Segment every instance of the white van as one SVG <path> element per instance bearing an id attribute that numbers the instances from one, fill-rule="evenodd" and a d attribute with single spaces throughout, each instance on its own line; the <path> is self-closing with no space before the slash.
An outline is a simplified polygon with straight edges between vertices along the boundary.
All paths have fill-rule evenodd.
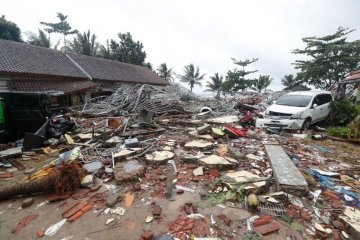
<path id="1" fill-rule="evenodd" d="M 327 91 L 302 91 L 300 92 L 291 92 L 286 94 L 281 97 L 272 105 L 267 108 L 264 114 L 264 117 L 256 119 L 256 127 L 262 128 L 273 127 L 281 127 L 285 129 L 297 129 L 306 130 L 310 125 L 326 119 L 330 112 L 330 103 L 332 100 L 331 92 Z"/>

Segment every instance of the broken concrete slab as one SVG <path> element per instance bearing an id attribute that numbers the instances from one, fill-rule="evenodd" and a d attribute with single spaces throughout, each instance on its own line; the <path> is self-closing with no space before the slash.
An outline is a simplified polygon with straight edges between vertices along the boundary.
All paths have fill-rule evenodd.
<path id="1" fill-rule="evenodd" d="M 155 151 L 150 154 L 146 154 L 145 157 L 146 160 L 150 163 L 154 163 L 156 164 L 161 163 L 168 160 L 173 158 L 174 157 L 174 153 L 169 151 Z"/>
<path id="2" fill-rule="evenodd" d="M 85 187 L 89 187 L 93 185 L 94 183 L 94 176 L 90 174 L 88 175 L 87 175 L 81 179 L 81 186 Z"/>
<path id="3" fill-rule="evenodd" d="M 347 224 L 350 226 L 350 232 L 351 236 L 355 239 L 360 239 L 360 210 L 346 206 L 344 211 L 343 214 L 344 215 L 340 215 L 340 219 L 341 219 Z"/>
<path id="4" fill-rule="evenodd" d="M 77 136 L 82 140 L 89 140 L 93 138 L 92 135 L 92 133 L 80 133 L 75 136 Z M 94 137 L 100 136 L 100 134 L 96 133 L 95 132 Z"/>
<path id="5" fill-rule="evenodd" d="M 91 173 L 95 172 L 104 166 L 103 165 L 102 163 L 98 161 L 96 161 L 86 164 L 84 164 L 83 167 L 87 172 Z"/>
<path id="6" fill-rule="evenodd" d="M 0 159 L 5 159 L 13 157 L 20 156 L 22 155 L 22 147 L 18 147 L 14 148 L 10 148 L 2 151 L 0 151 Z"/>
<path id="7" fill-rule="evenodd" d="M 246 158 L 250 160 L 261 161 L 263 160 L 263 157 L 254 155 L 255 154 L 248 154 L 247 153 Z"/>
<path id="8" fill-rule="evenodd" d="M 202 126 L 197 128 L 196 131 L 197 129 L 197 134 L 201 135 L 205 133 L 211 129 L 211 125 L 207 124 L 206 124 Z"/>
<path id="9" fill-rule="evenodd" d="M 143 176 L 144 175 L 146 170 L 145 165 L 141 164 L 140 162 L 135 160 L 130 160 L 132 161 L 123 162 L 119 162 L 115 164 L 114 175 L 115 179 L 116 179 L 118 184 L 119 184 L 124 181 L 127 181 L 138 180 L 138 178 Z"/>
<path id="10" fill-rule="evenodd" d="M 278 189 L 283 189 L 292 192 L 296 193 L 300 193 L 299 190 L 306 191 L 308 186 L 308 185 L 304 177 L 297 168 L 281 146 L 279 145 L 265 145 L 265 150 L 268 156 L 273 170 L 274 176 L 276 183 Z"/>
<path id="11" fill-rule="evenodd" d="M 204 149 L 212 147 L 213 143 L 207 141 L 199 140 L 196 140 L 186 143 L 184 147 L 189 148 L 191 148 Z"/>
<path id="12" fill-rule="evenodd" d="M 204 174 L 203 171 L 203 167 L 201 166 L 193 170 L 193 174 L 196 176 L 200 176 Z"/>
<path id="13" fill-rule="evenodd" d="M 112 137 L 105 142 L 108 143 L 122 143 L 123 142 L 122 138 L 121 138 L 117 136 L 114 136 Z"/>
<path id="14" fill-rule="evenodd" d="M 230 115 L 232 116 L 225 116 L 221 117 L 213 118 L 207 120 L 208 123 L 217 123 L 221 124 L 234 123 L 239 121 L 239 120 L 238 116 L 234 115 Z"/>
<path id="15" fill-rule="evenodd" d="M 213 155 L 209 156 L 199 160 L 202 163 L 208 165 L 233 165 L 237 163 L 234 159 L 222 157 L 216 155 Z"/>
<path id="16" fill-rule="evenodd" d="M 126 158 L 131 156 L 135 154 L 135 151 L 126 149 L 124 149 L 114 154 L 114 160 L 120 161 L 121 160 L 125 160 Z"/>
<path id="17" fill-rule="evenodd" d="M 240 171 L 230 171 L 222 177 L 225 181 L 241 183 L 252 182 L 258 181 L 262 179 L 261 177 L 248 171 L 242 170 Z"/>

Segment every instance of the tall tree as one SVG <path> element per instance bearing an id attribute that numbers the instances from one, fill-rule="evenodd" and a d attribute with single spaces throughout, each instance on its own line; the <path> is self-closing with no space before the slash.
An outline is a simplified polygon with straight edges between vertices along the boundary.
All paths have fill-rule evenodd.
<path id="1" fill-rule="evenodd" d="M 347 73 L 360 67 L 360 40 L 351 41 L 347 41 L 347 35 L 355 30 L 339 27 L 336 33 L 322 37 L 306 37 L 302 39 L 306 46 L 304 49 L 295 49 L 291 53 L 304 55 L 306 60 L 296 60 L 294 64 L 296 69 L 301 70 L 298 74 L 299 79 L 301 79 L 301 83 L 306 83 L 322 89 L 327 89 L 334 83 L 344 78 Z"/>
<path id="2" fill-rule="evenodd" d="M 236 92 L 240 90 L 243 91 L 250 87 L 252 85 L 253 79 L 251 79 L 247 78 L 247 75 L 257 72 L 258 70 L 249 71 L 245 70 L 245 67 L 259 60 L 257 59 L 259 58 L 255 58 L 251 60 L 247 59 L 243 61 L 239 60 L 238 62 L 235 58 L 232 58 L 234 64 L 238 65 L 242 67 L 240 70 L 236 68 L 232 71 L 229 70 L 227 73 L 226 80 L 225 79 L 224 84 L 222 87 L 225 92 Z"/>
<path id="3" fill-rule="evenodd" d="M 137 41 L 135 42 L 132 38 L 131 34 L 129 32 L 127 33 L 119 33 L 118 35 L 120 39 L 119 43 L 113 40 L 111 40 L 110 46 L 112 57 L 112 59 L 122 62 L 139 65 L 144 65 L 145 60 L 146 56 L 146 52 L 144 51 L 143 50 L 143 45 L 141 42 Z"/>
<path id="4" fill-rule="evenodd" d="M 109 40 L 107 40 L 105 45 L 102 45 L 102 43 L 99 47 L 99 56 L 100 56 L 106 59 L 112 59 L 112 54 L 110 46 Z"/>
<path id="5" fill-rule="evenodd" d="M 217 73 L 215 73 L 214 76 L 210 76 L 211 82 L 209 81 L 207 81 L 207 85 L 205 86 L 209 89 L 205 90 L 208 91 L 216 93 L 216 98 L 219 99 L 220 97 L 221 89 L 223 81 L 223 76 L 219 76 L 219 74 Z"/>
<path id="6" fill-rule="evenodd" d="M 173 78 L 174 72 L 173 72 L 171 67 L 169 70 L 166 63 L 162 63 L 157 69 L 156 71 L 159 76 L 169 82 L 175 81 L 174 80 L 174 76 Z"/>
<path id="7" fill-rule="evenodd" d="M 75 30 L 72 30 L 72 28 L 68 22 L 67 21 L 68 16 L 61 13 L 57 13 L 57 17 L 58 17 L 60 21 L 56 23 L 54 23 L 40 22 L 40 24 L 47 26 L 46 30 L 49 34 L 52 32 L 54 32 L 62 34 L 63 36 L 64 47 L 66 48 L 66 36 L 69 35 L 75 34 L 79 31 Z M 50 39 L 50 34 L 49 37 Z"/>
<path id="8" fill-rule="evenodd" d="M 148 62 L 145 62 L 144 65 L 146 67 L 150 70 L 153 71 L 153 67 L 152 63 Z"/>
<path id="9" fill-rule="evenodd" d="M 73 40 L 68 42 L 68 46 L 64 49 L 68 51 L 86 55 L 91 56 L 95 56 L 98 54 L 99 48 L 99 44 L 96 40 L 96 35 L 91 33 L 89 29 L 88 32 L 84 32 L 83 34 L 77 33 L 77 36 Z"/>
<path id="10" fill-rule="evenodd" d="M 252 89 L 257 91 L 260 92 L 263 90 L 266 92 L 267 89 L 270 85 L 273 80 L 269 75 L 260 75 L 259 78 L 254 80 L 253 83 Z"/>
<path id="11" fill-rule="evenodd" d="M 186 83 L 190 86 L 190 90 L 192 91 L 195 85 L 197 85 L 202 86 L 201 81 L 204 78 L 205 74 L 200 74 L 199 67 L 195 67 L 194 64 L 188 64 L 190 65 L 186 65 L 183 70 L 184 70 L 184 75 L 179 75 L 180 81 Z"/>
<path id="12" fill-rule="evenodd" d="M 288 87 L 290 87 L 294 86 L 298 84 L 297 77 L 293 77 L 295 76 L 292 74 L 287 74 L 289 75 L 283 75 L 285 76 L 281 79 L 281 83 L 285 86 Z"/>
<path id="13" fill-rule="evenodd" d="M 30 32 L 28 38 L 27 43 L 31 44 L 32 45 L 40 46 L 41 47 L 50 48 L 51 45 L 49 40 L 44 31 L 38 29 L 38 34 L 36 34 L 32 32 Z"/>
<path id="14" fill-rule="evenodd" d="M 6 20 L 5 16 L 3 14 L 0 19 L 0 39 L 4 39 L 13 41 L 22 42 L 21 35 L 21 31 L 19 27 L 13 22 Z"/>

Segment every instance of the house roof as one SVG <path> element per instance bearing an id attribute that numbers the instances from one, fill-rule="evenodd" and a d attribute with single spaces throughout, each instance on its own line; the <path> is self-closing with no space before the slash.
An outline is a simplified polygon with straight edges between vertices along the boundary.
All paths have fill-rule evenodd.
<path id="1" fill-rule="evenodd" d="M 161 78 L 155 73 L 147 68 L 142 66 L 129 64 L 111 60 L 72 53 L 67 54 L 79 65 L 95 80 L 101 80 L 132 83 L 152 84 L 157 85 L 168 85 L 169 83 L 165 80 Z"/>
<path id="2" fill-rule="evenodd" d="M 0 72 L 9 73 L 7 74 L 15 73 L 23 75 L 54 76 L 81 78 L 88 78 L 76 65 L 74 65 L 71 61 L 63 52 L 56 50 L 42 47 L 34 46 L 23 43 L 0 39 Z"/>
<path id="3" fill-rule="evenodd" d="M 14 91 L 38 92 L 49 91 L 61 91 L 67 94 L 78 92 L 94 88 L 98 85 L 90 81 L 78 79 L 51 78 L 39 78 L 21 77 L 17 77 L 9 81 L 9 90 Z"/>
<path id="4" fill-rule="evenodd" d="M 360 70 L 356 70 L 358 71 L 354 71 L 349 74 L 345 79 L 346 80 L 353 80 L 360 79 Z"/>
<path id="5" fill-rule="evenodd" d="M 162 85 L 166 85 L 169 83 L 157 75 L 157 74 L 145 67 L 105 59 L 101 58 L 71 53 L 66 53 L 57 50 L 30 45 L 23 43 L 0 39 L 0 73 L 13 75 L 13 78 L 19 76 L 26 77 L 21 80 L 21 84 L 26 84 L 26 86 L 21 86 L 16 82 L 13 83 L 14 90 L 27 89 L 41 89 L 51 87 L 58 88 L 63 84 L 70 84 L 73 80 L 75 89 L 81 86 L 86 87 L 94 85 L 87 79 L 102 80 L 119 83 L 125 82 L 132 83 Z M 59 84 L 55 84 L 55 80 L 61 80 Z M 67 86 L 63 86 L 68 91 L 72 91 Z M 46 82 L 42 83 L 38 81 L 46 79 Z M 49 84 L 49 87 L 45 87 L 43 84 Z M 76 81 L 82 79 L 83 83 Z M 30 82 L 25 83 L 25 78 Z M 63 81 L 68 78 L 68 82 Z M 32 82 L 35 86 L 31 87 Z M 50 89 L 54 91 L 59 89 Z"/>

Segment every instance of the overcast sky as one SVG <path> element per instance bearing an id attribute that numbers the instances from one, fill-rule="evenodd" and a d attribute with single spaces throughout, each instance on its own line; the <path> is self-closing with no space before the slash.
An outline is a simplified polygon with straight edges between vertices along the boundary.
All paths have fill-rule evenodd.
<path id="1" fill-rule="evenodd" d="M 69 16 L 68 20 L 72 27 L 81 31 L 90 30 L 98 36 L 99 42 L 103 43 L 108 39 L 118 39 L 117 32 L 130 32 L 135 40 L 141 41 L 147 54 L 146 60 L 152 63 L 156 67 L 161 63 L 165 62 L 178 73 L 182 73 L 183 66 L 192 63 L 200 67 L 200 71 L 207 74 L 204 84 L 216 71 L 225 76 L 227 71 L 234 68 L 231 58 L 243 59 L 248 58 L 260 58 L 252 67 L 260 71 L 254 77 L 260 74 L 273 76 L 274 81 L 269 89 L 278 90 L 282 88 L 280 80 L 285 74 L 296 73 L 291 63 L 300 57 L 290 53 L 292 49 L 304 47 L 301 38 L 308 36 L 320 36 L 334 33 L 339 26 L 347 27 L 358 30 L 349 35 L 349 39 L 360 39 L 360 1 L 354 0 L 252 0 L 245 1 L 237 0 L 232 1 L 228 0 L 217 1 L 207 0 L 96 0 L 22 0 L 0 0 L 1 11 L 0 15 L 5 15 L 7 19 L 17 23 L 26 39 L 25 32 L 34 31 L 41 27 L 39 21 L 52 22 L 57 22 L 56 13 L 60 12 Z M 195 88 L 196 92 L 201 93 L 203 88 Z"/>

